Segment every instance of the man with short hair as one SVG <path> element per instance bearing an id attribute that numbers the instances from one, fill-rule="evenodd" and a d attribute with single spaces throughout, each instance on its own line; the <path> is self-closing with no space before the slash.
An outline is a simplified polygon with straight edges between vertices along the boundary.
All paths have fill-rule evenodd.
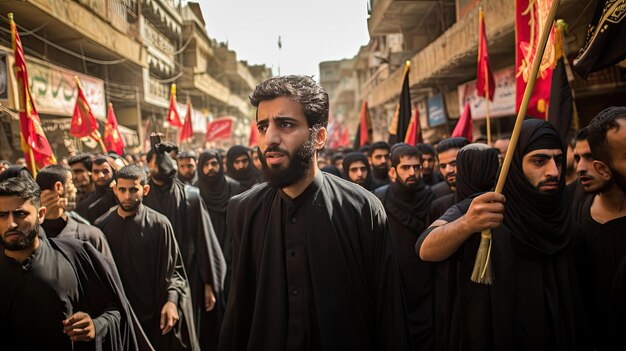
<path id="1" fill-rule="evenodd" d="M 94 156 L 87 153 L 82 153 L 69 158 L 68 163 L 71 168 L 72 172 L 73 183 L 77 188 L 76 203 L 78 204 L 88 196 L 96 189 L 92 178 L 91 169 Z"/>
<path id="2" fill-rule="evenodd" d="M 456 265 L 456 287 L 448 342 L 450 346 L 471 350 L 499 349 L 542 350 L 546 349 L 563 350 L 585 349 L 587 345 L 585 320 L 573 259 L 573 244 L 577 229 L 570 217 L 568 200 L 565 195 L 564 158 L 565 148 L 557 131 L 547 122 L 537 119 L 528 119 L 523 122 L 519 139 L 502 194 L 489 192 L 455 205 L 423 232 L 416 245 L 416 251 L 423 260 L 438 262 L 454 257 L 450 263 Z M 487 286 L 470 282 L 482 231 L 491 229 L 490 259 L 494 278 L 493 285 Z"/>
<path id="3" fill-rule="evenodd" d="M 344 178 L 372 192 L 380 185 L 373 177 L 367 156 L 366 156 L 359 152 L 352 152 L 347 154 L 343 160 Z"/>
<path id="4" fill-rule="evenodd" d="M 144 204 L 167 217 L 170 221 L 182 256 L 191 292 L 192 303 L 194 307 L 194 318 L 201 349 L 209 349 L 214 348 L 217 340 L 216 329 L 208 327 L 215 318 L 214 309 L 216 302 L 222 299 L 224 281 L 227 267 L 207 208 L 200 195 L 200 191 L 196 187 L 184 184 L 177 178 L 174 163 L 168 153 L 176 145 L 168 144 L 161 144 L 153 146 L 147 157 L 148 165 L 151 170 L 149 183 L 151 191 L 143 199 Z"/>
<path id="5" fill-rule="evenodd" d="M 383 141 L 379 141 L 372 144 L 367 148 L 366 152 L 368 156 L 368 161 L 371 168 L 373 178 L 378 184 L 382 185 L 389 184 L 390 181 L 388 173 L 390 168 L 390 147 L 388 143 Z"/>
<path id="6" fill-rule="evenodd" d="M 45 230 L 47 237 L 52 238 L 58 237 L 62 238 L 67 237 L 78 239 L 84 242 L 89 242 L 100 252 L 105 256 L 111 258 L 111 252 L 103 233 L 97 228 L 77 221 L 67 214 L 66 207 L 75 200 L 74 199 L 76 189 L 72 182 L 72 173 L 70 168 L 60 165 L 49 165 L 38 171 L 36 181 L 42 191 L 42 203 L 47 204 L 45 218 L 41 226 Z"/>
<path id="7" fill-rule="evenodd" d="M 422 170 L 421 168 L 423 182 L 428 186 L 431 187 L 443 181 L 443 177 L 439 171 L 435 168 L 436 158 L 435 160 L 436 154 L 435 150 L 433 146 L 429 144 L 420 143 L 416 145 L 417 150 L 420 152 L 422 161 Z"/>
<path id="8" fill-rule="evenodd" d="M 113 256 L 129 301 L 150 343 L 158 350 L 200 349 L 195 332 L 190 294 L 180 252 L 170 222 L 166 217 L 142 204 L 143 197 L 150 191 L 146 175 L 142 168 L 135 165 L 124 166 L 117 174 L 114 190 L 119 205 L 98 219 L 94 224 L 104 232 L 109 242 Z M 180 310 L 184 315 L 179 315 Z"/>
<path id="9" fill-rule="evenodd" d="M 510 142 L 511 135 L 510 133 L 506 133 L 498 136 L 498 137 L 493 143 L 493 147 L 497 149 L 499 152 L 499 159 L 501 165 L 503 161 L 505 156 Z"/>
<path id="10" fill-rule="evenodd" d="M 455 137 L 451 138 L 445 139 L 438 144 L 436 148 L 439 167 L 445 181 L 435 185 L 431 188 L 433 192 L 438 198 L 452 193 L 456 191 L 456 158 L 458 153 L 461 148 L 469 144 L 469 141 L 463 137 Z"/>
<path id="11" fill-rule="evenodd" d="M 407 144 L 395 144 L 390 152 L 391 167 L 389 171 L 392 182 L 377 189 L 374 193 L 381 201 L 387 214 L 392 235 L 394 240 L 400 274 L 402 279 L 412 343 L 412 350 L 433 350 L 434 325 L 433 320 L 433 265 L 429 262 L 422 261 L 415 253 L 414 247 L 419 234 L 428 226 L 427 219 L 430 206 L 435 197 L 431 190 L 421 180 L 421 165 L 420 154 L 416 148 Z"/>
<path id="12" fill-rule="evenodd" d="M 142 331 L 134 329 L 130 310 L 116 270 L 92 245 L 70 238 L 45 239 L 40 226 L 46 216 L 46 208 L 40 205 L 40 189 L 32 179 L 14 177 L 0 183 L 0 239 L 2 251 L 0 259 L 0 333 L 4 350 L 138 350 L 137 338 L 141 339 Z M 141 345 L 146 346 L 145 339 Z"/>
<path id="13" fill-rule="evenodd" d="M 624 161 L 626 153 L 626 107 L 612 107 L 602 111 L 593 119 L 588 127 L 588 146 L 592 155 L 580 159 L 579 168 L 588 167 L 591 162 L 594 170 L 587 171 L 586 175 L 594 174 L 592 178 L 581 184 L 586 185 L 585 190 L 595 188 L 597 194 L 587 197 L 581 207 L 580 223 L 583 235 L 579 252 L 580 270 L 579 274 L 586 307 L 589 314 L 592 328 L 594 345 L 597 350 L 610 350 L 623 349 L 626 342 L 623 331 L 626 327 L 626 274 L 626 215 L 626 165 Z M 575 151 L 581 151 L 578 144 Z"/>
<path id="14" fill-rule="evenodd" d="M 365 190 L 337 177 L 320 171 L 317 167 L 317 154 L 326 144 L 329 107 L 327 94 L 312 78 L 303 76 L 283 76 L 269 79 L 256 87 L 250 98 L 255 109 L 266 182 L 232 199 L 228 207 L 227 226 L 233 237 L 233 279 L 220 340 L 220 350 L 409 350 L 403 298 L 391 237 L 384 209 L 376 197 Z"/>
<path id="15" fill-rule="evenodd" d="M 95 191 L 88 196 L 84 200 L 77 204 L 76 211 L 79 215 L 86 219 L 91 223 L 94 223 L 96 219 L 108 211 L 112 207 L 116 205 L 116 201 L 111 186 L 115 176 L 115 169 L 110 160 L 105 156 L 98 156 L 93 161 L 91 171 L 92 180 L 95 185 Z"/>
<path id="16" fill-rule="evenodd" d="M 178 170 L 177 175 L 179 180 L 185 184 L 192 185 L 197 181 L 197 175 L 196 171 L 197 163 L 197 154 L 193 151 L 180 151 L 177 157 L 177 162 Z"/>

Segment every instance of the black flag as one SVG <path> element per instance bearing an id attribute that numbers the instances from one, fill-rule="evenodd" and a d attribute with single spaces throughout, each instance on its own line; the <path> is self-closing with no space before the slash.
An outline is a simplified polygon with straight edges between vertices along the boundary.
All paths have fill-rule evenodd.
<path id="1" fill-rule="evenodd" d="M 588 27 L 585 43 L 579 52 L 577 57 L 574 61 L 574 70 L 585 78 L 591 73 L 616 64 L 626 58 L 626 0 L 598 0 L 593 18 Z"/>
<path id="2" fill-rule="evenodd" d="M 400 96 L 400 98 L 393 121 L 389 129 L 389 137 L 388 142 L 391 146 L 399 142 L 404 142 L 407 130 L 411 120 L 412 114 L 412 109 L 410 93 L 409 75 L 410 69 L 410 61 L 406 61 L 402 86 Z"/>
<path id="3" fill-rule="evenodd" d="M 557 21 L 555 28 L 555 38 L 554 42 L 555 48 L 555 58 L 557 62 L 552 74 L 552 81 L 550 95 L 550 99 L 548 111 L 548 120 L 557 130 L 566 146 L 570 140 L 566 140 L 571 127 L 573 112 L 573 98 L 572 91 L 569 84 L 566 68 L 567 63 L 565 60 L 563 49 L 563 32 L 561 21 Z"/>

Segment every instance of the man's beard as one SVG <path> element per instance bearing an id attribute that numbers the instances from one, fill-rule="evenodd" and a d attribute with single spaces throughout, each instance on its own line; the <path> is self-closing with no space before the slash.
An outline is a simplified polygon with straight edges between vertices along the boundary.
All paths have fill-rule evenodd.
<path id="1" fill-rule="evenodd" d="M 385 180 L 388 176 L 389 166 L 385 163 L 382 164 L 377 166 L 372 167 L 372 171 L 375 178 L 381 180 Z"/>
<path id="2" fill-rule="evenodd" d="M 316 151 L 315 144 L 315 133 L 311 132 L 311 137 L 298 147 L 293 155 L 286 150 L 275 147 L 269 147 L 264 153 L 273 152 L 278 152 L 283 154 L 288 157 L 288 163 L 285 169 L 278 168 L 282 166 L 275 167 L 267 166 L 266 157 L 261 158 L 263 172 L 265 179 L 269 185 L 275 188 L 284 188 L 294 184 L 306 176 L 312 168 L 313 164 L 313 156 Z"/>
<path id="3" fill-rule="evenodd" d="M 142 199 L 137 200 L 139 201 L 132 202 L 130 206 L 127 206 L 123 205 L 118 199 L 118 202 L 123 211 L 128 212 L 136 212 L 141 204 L 142 204 Z"/>
<path id="4" fill-rule="evenodd" d="M 8 231 L 6 232 L 16 232 L 20 234 L 20 239 L 16 241 L 10 242 L 6 242 L 3 235 L 0 239 L 2 246 L 9 251 L 17 251 L 25 249 L 32 246 L 34 242 L 35 238 L 39 232 L 40 225 L 38 221 L 36 221 L 32 228 L 26 231 L 23 231 L 16 228 L 16 229 Z"/>
<path id="5" fill-rule="evenodd" d="M 456 173 L 450 173 L 446 174 L 444 178 L 445 178 L 446 183 L 451 187 L 456 187 Z M 448 176 L 453 176 L 455 180 L 454 181 L 450 181 L 448 178 Z"/>
<path id="6" fill-rule="evenodd" d="M 406 178 L 406 180 L 404 180 L 400 177 L 397 178 L 398 183 L 406 189 L 409 190 L 414 190 L 418 188 L 419 182 L 416 176 L 411 176 Z M 410 180 L 414 180 L 414 182 L 410 183 L 407 182 Z"/>
<path id="7" fill-rule="evenodd" d="M 180 173 L 181 178 L 188 182 L 191 182 L 193 179 L 195 175 L 195 173 L 193 172 L 187 175 Z"/>

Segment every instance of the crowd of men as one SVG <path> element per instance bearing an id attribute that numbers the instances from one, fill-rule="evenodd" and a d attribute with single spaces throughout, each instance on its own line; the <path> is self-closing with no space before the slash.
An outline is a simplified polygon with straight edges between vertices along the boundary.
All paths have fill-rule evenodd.
<path id="1" fill-rule="evenodd" d="M 551 124 L 534 118 L 524 121 L 502 194 L 493 191 L 511 136 L 502 134 L 491 146 L 456 137 L 442 140 L 435 145 L 376 142 L 357 150 L 327 150 L 328 94 L 309 77 L 287 75 L 262 82 L 250 96 L 259 133 L 259 147 L 232 146 L 229 150 L 178 150 L 174 144 L 158 143 L 146 155 L 74 155 L 62 163 L 41 168 L 34 178 L 24 166 L 1 163 L 0 184 L 0 334 L 9 349 L 44 350 L 626 350 L 626 107 L 613 107 L 603 111 L 571 138 L 561 136 Z M 493 281 L 489 286 L 470 281 L 484 230 L 492 230 L 490 253 Z"/>

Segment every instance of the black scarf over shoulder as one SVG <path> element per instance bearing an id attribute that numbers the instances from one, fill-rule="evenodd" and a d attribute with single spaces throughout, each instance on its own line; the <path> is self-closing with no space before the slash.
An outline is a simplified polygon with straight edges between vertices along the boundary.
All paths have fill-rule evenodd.
<path id="1" fill-rule="evenodd" d="M 571 242 L 570 217 L 569 208 L 565 194 L 565 180 L 564 171 L 562 169 L 558 191 L 547 193 L 539 190 L 529 182 L 523 172 L 522 163 L 523 156 L 532 151 L 540 149 L 561 149 L 565 158 L 565 149 L 558 133 L 554 127 L 545 121 L 537 119 L 530 119 L 523 122 L 522 128 L 504 188 L 503 193 L 507 201 L 505 205 L 505 224 L 510 230 L 511 234 L 522 250 L 530 254 L 543 255 L 552 255 L 564 249 Z"/>

